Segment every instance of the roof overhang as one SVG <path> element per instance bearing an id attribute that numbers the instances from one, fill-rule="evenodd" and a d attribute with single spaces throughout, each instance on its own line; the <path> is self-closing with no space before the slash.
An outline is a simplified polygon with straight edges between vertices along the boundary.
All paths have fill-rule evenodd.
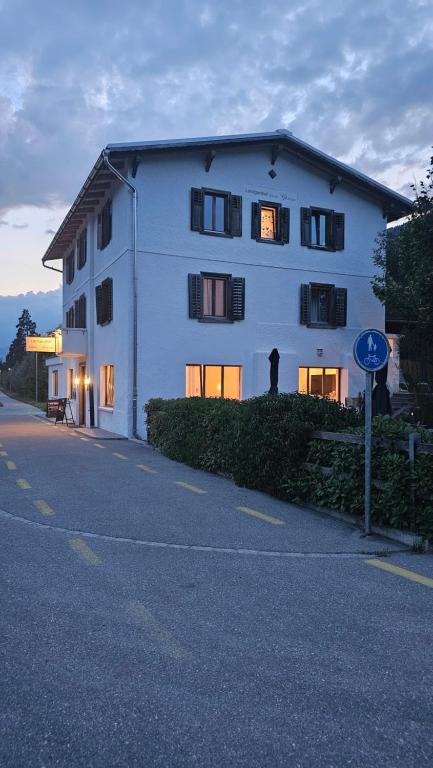
<path id="1" fill-rule="evenodd" d="M 326 154 L 296 137 L 289 131 L 282 129 L 273 132 L 170 140 L 133 143 L 109 144 L 100 155 L 68 213 L 42 259 L 43 263 L 62 258 L 86 220 L 87 215 L 97 210 L 116 177 L 104 163 L 104 153 L 110 156 L 110 163 L 122 172 L 127 158 L 132 161 L 132 173 L 133 177 L 142 156 L 149 154 L 158 154 L 162 152 L 193 151 L 204 150 L 204 168 L 208 171 L 219 148 L 235 147 L 241 145 L 270 145 L 270 161 L 273 166 L 279 155 L 284 153 L 302 162 L 313 166 L 328 178 L 331 193 L 340 184 L 346 186 L 373 198 L 382 208 L 384 217 L 389 223 L 410 214 L 413 208 L 412 201 L 362 173 Z"/>

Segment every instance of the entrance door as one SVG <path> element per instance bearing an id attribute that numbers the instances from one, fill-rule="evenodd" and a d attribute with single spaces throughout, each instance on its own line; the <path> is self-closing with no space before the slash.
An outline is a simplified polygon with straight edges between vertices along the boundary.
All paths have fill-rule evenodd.
<path id="1" fill-rule="evenodd" d="M 85 388 L 86 366 L 85 364 L 80 364 L 79 371 L 79 426 L 85 425 L 85 407 L 86 401 Z"/>

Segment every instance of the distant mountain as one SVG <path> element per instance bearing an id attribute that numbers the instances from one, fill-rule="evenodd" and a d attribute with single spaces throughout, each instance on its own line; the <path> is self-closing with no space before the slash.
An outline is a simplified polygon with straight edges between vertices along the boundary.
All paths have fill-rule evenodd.
<path id="1" fill-rule="evenodd" d="M 16 325 L 23 309 L 29 309 L 33 321 L 37 324 L 37 333 L 45 333 L 59 326 L 62 320 L 62 299 L 61 288 L 46 292 L 30 292 L 13 296 L 0 296 L 0 358 L 4 358 L 9 348 L 11 342 L 16 336 Z"/>

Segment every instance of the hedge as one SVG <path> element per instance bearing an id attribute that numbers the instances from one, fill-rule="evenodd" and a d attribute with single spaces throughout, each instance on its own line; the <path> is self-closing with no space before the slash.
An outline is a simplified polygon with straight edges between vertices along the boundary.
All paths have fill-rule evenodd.
<path id="1" fill-rule="evenodd" d="M 282 394 L 275 396 L 266 395 L 243 401 L 228 400 L 217 398 L 185 398 L 173 400 L 151 400 L 146 406 L 150 442 L 171 458 L 194 467 L 230 475 L 237 484 L 266 491 L 285 498 L 284 485 L 288 477 L 299 468 L 305 460 L 312 431 L 320 428 L 335 430 L 357 426 L 360 418 L 355 409 L 347 409 L 335 402 L 298 394 Z"/>

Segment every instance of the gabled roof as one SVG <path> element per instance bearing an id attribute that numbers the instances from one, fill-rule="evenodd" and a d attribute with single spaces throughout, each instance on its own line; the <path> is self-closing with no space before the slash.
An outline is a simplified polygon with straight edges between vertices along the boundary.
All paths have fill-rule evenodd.
<path id="1" fill-rule="evenodd" d="M 116 177 L 104 163 L 104 154 L 108 154 L 111 162 L 120 172 L 124 173 L 127 157 L 132 158 L 136 168 L 142 155 L 150 153 L 173 152 L 181 150 L 206 151 L 204 162 L 206 167 L 210 167 L 213 159 L 219 148 L 243 145 L 268 144 L 270 148 L 270 162 L 274 164 L 279 154 L 283 153 L 309 164 L 328 175 L 331 192 L 339 184 L 343 184 L 371 196 L 382 206 L 388 223 L 410 214 L 413 204 L 408 198 L 393 191 L 373 179 L 319 150 L 296 137 L 289 130 L 279 129 L 271 132 L 153 141 L 109 144 L 100 155 L 67 215 L 55 235 L 42 260 L 44 262 L 61 258 L 71 245 L 88 214 L 97 210 Z"/>

